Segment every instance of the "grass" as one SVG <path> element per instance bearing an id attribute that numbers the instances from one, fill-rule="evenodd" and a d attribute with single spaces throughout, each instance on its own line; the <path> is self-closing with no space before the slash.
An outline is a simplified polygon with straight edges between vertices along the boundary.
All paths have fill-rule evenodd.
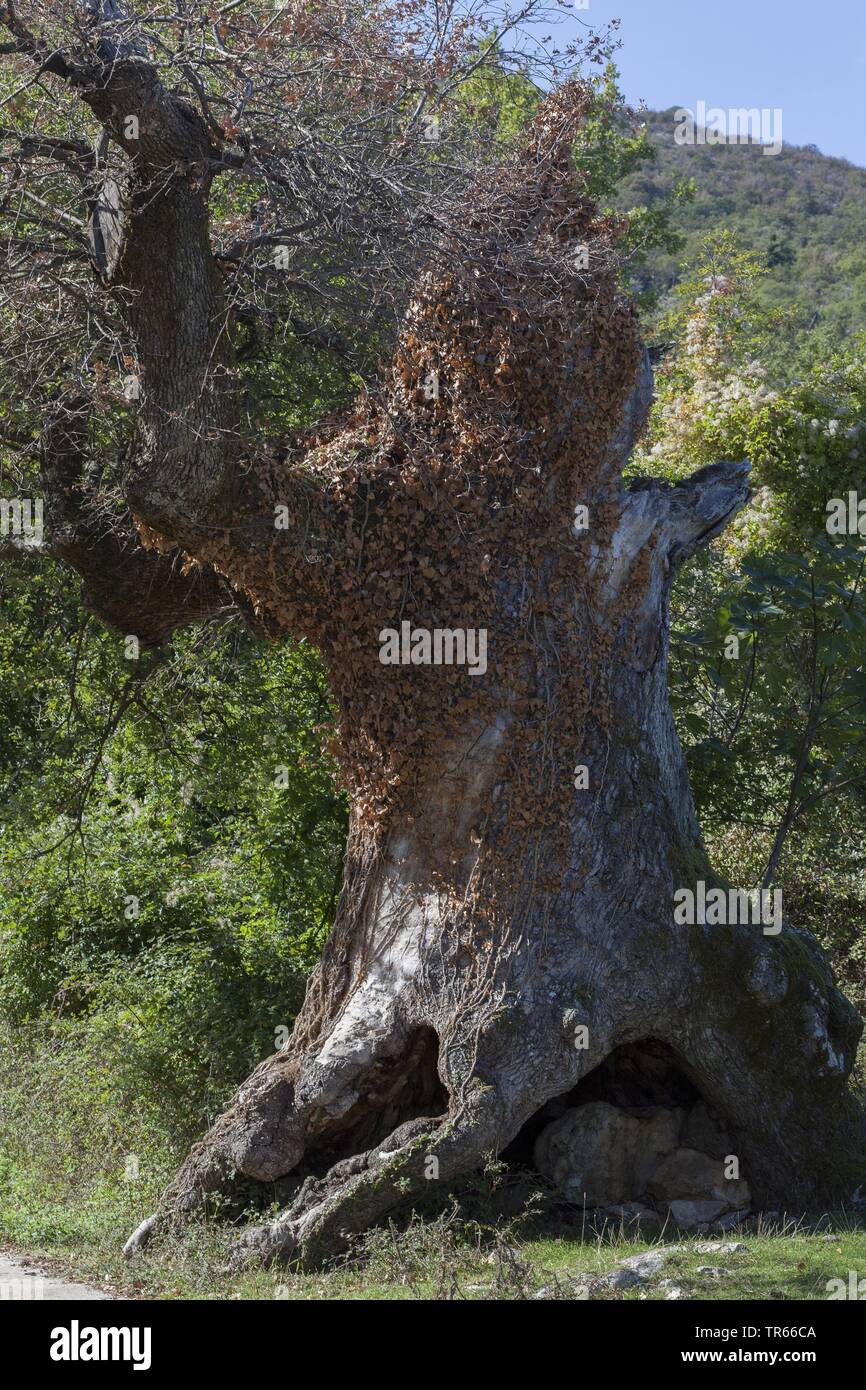
<path id="1" fill-rule="evenodd" d="M 685 1297 L 703 1300 L 826 1300 L 829 1279 L 866 1278 L 866 1219 L 851 1213 L 813 1214 L 812 1218 L 757 1222 L 721 1238 L 747 1246 L 737 1254 L 704 1254 L 697 1248 L 706 1238 L 679 1238 L 674 1232 L 636 1242 L 625 1230 L 606 1230 L 601 1237 L 588 1235 L 580 1212 L 538 1188 L 539 1175 L 516 1176 L 500 1163 L 426 1213 L 367 1235 L 341 1264 L 320 1275 L 257 1269 L 229 1271 L 235 1231 L 219 1222 L 195 1224 L 180 1236 L 162 1239 L 131 1264 L 121 1257 L 122 1241 L 151 1210 L 205 1119 L 189 1099 L 174 1109 L 157 1076 L 150 1092 L 142 1086 L 142 1059 L 116 1029 L 76 1030 L 69 1034 L 3 1035 L 0 1050 L 0 1244 L 51 1271 L 122 1296 L 148 1299 L 441 1300 L 575 1299 L 588 1281 L 590 1299 L 663 1300 L 677 1287 Z M 635 1288 L 607 1289 L 598 1282 L 630 1254 L 670 1244 L 682 1245 L 647 1283 Z M 701 1272 L 701 1266 L 724 1266 L 724 1275 Z"/>
<path id="2" fill-rule="evenodd" d="M 131 1263 L 125 1262 L 119 1248 L 132 1223 L 108 1203 L 76 1214 L 68 1211 L 64 1237 L 58 1237 L 58 1213 L 46 1213 L 42 1240 L 37 1237 L 40 1225 L 32 1211 L 25 1222 L 4 1203 L 0 1208 L 0 1240 L 8 1239 L 7 1249 L 34 1256 L 45 1271 L 93 1285 L 119 1296 L 145 1299 L 244 1300 L 495 1300 L 548 1299 L 665 1300 L 676 1287 L 680 1297 L 702 1300 L 825 1300 L 830 1279 L 847 1280 L 850 1269 L 866 1277 L 866 1226 L 848 1214 L 825 1215 L 819 1222 L 785 1221 L 758 1223 L 720 1237 L 680 1237 L 674 1234 L 652 1241 L 636 1241 L 620 1230 L 582 1239 L 572 1228 L 559 1234 L 548 1221 L 536 1235 L 537 1216 L 496 1225 L 465 1217 L 456 1202 L 430 1221 L 415 1217 L 401 1228 L 393 1225 L 366 1235 L 348 1258 L 328 1272 L 309 1274 L 283 1269 L 229 1271 L 234 1232 L 223 1225 L 199 1223 L 177 1237 L 167 1238 Z M 642 1286 L 620 1290 L 594 1286 L 593 1281 L 616 1271 L 624 1257 L 648 1250 L 669 1250 L 672 1244 L 682 1248 L 668 1254 L 661 1269 Z M 746 1247 L 735 1253 L 705 1253 L 699 1247 L 712 1238 Z M 528 1235 L 516 1233 L 522 1223 L 531 1227 Z M 724 1268 L 725 1274 L 709 1273 L 707 1267 Z"/>

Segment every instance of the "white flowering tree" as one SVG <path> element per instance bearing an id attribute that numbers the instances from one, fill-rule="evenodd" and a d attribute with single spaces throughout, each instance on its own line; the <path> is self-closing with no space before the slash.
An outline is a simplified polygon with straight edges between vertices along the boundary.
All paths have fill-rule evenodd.
<path id="1" fill-rule="evenodd" d="M 720 844 L 728 843 L 730 856 L 766 886 L 777 879 L 785 851 L 806 836 L 845 847 L 836 869 L 839 885 L 863 863 L 863 837 L 846 827 L 861 825 L 866 785 L 866 598 L 863 581 L 865 523 L 852 515 L 851 493 L 866 498 L 866 359 L 861 343 L 833 355 L 812 344 L 784 378 L 775 336 L 791 331 L 781 316 L 761 305 L 762 263 L 725 230 L 709 237 L 663 328 L 670 348 L 657 372 L 657 401 L 633 466 L 644 473 L 674 477 L 687 459 L 707 462 L 720 455 L 750 457 L 754 494 L 710 552 L 704 552 L 680 583 L 673 605 L 672 698 L 688 734 L 696 792 Z"/>

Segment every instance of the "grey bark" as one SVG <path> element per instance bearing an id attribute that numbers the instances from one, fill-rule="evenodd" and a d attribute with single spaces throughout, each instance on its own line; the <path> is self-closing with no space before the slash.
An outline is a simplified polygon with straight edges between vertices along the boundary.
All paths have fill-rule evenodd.
<path id="1" fill-rule="evenodd" d="M 242 1253 L 314 1265 L 344 1249 L 354 1233 L 500 1152 L 547 1099 L 566 1093 L 621 1045 L 652 1039 L 669 1045 L 686 1075 L 736 1136 L 736 1153 L 758 1202 L 787 1208 L 852 1195 L 864 1170 L 862 1118 L 845 1089 L 862 1023 L 835 986 L 824 956 L 809 933 L 788 929 L 766 937 L 759 926 L 676 926 L 673 917 L 674 889 L 714 878 L 702 844 L 667 694 L 667 606 L 674 567 L 729 519 L 747 498 L 746 466 L 722 463 L 673 488 L 650 482 L 620 494 L 621 519 L 605 563 L 610 604 L 652 537 L 653 569 L 635 651 L 614 664 L 615 715 L 608 730 L 590 729 L 587 740 L 588 787 L 563 808 L 569 827 L 569 861 L 553 896 L 533 893 L 542 845 L 527 833 L 515 847 L 518 888 L 507 885 L 515 933 L 488 957 L 483 922 L 470 923 L 430 891 L 429 864 L 447 854 L 459 859 L 459 881 L 469 883 L 480 850 L 472 832 L 488 823 L 509 753 L 508 692 L 500 721 L 467 727 L 461 743 L 441 746 L 437 774 L 420 790 L 416 806 L 372 866 L 351 838 L 335 939 L 316 972 L 291 1050 L 263 1062 L 170 1186 L 160 1212 L 126 1246 L 133 1254 L 161 1223 L 185 1216 L 244 1178 L 290 1192 L 293 1171 L 315 1169 L 275 1222 L 245 1232 Z M 418 1039 L 434 1035 L 443 1094 L 419 1091 Z M 321 987 L 339 975 L 338 1008 L 321 1018 Z M 590 1046 L 575 1046 L 584 1025 Z"/>

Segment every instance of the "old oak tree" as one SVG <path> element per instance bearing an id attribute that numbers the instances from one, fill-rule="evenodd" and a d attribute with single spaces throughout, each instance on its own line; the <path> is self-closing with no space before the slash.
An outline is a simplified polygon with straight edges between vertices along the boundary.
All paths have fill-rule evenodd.
<path id="1" fill-rule="evenodd" d="M 278 1218 L 244 1230 L 243 1253 L 314 1264 L 340 1251 L 353 1234 L 429 1191 L 430 1158 L 447 1181 L 507 1147 L 550 1098 L 665 1063 L 726 1121 L 756 1202 L 787 1206 L 848 1196 L 863 1178 L 863 1125 L 847 1084 L 861 1025 L 807 932 L 675 922 L 674 892 L 716 881 L 705 855 L 667 696 L 668 599 L 676 568 L 716 535 L 749 497 L 746 463 L 720 461 L 675 485 L 621 479 L 650 405 L 653 381 L 633 310 L 617 280 L 619 220 L 596 209 L 573 147 L 593 94 L 574 77 L 555 84 L 510 152 L 489 159 L 430 140 L 432 107 L 470 121 L 459 94 L 493 50 L 457 27 L 437 29 L 437 7 L 203 6 L 135 9 L 95 1 L 1 6 L 4 57 L 22 91 L 23 115 L 1 135 L 17 212 L 3 247 L 23 292 L 15 322 L 35 335 L 55 304 L 72 307 L 59 373 L 22 351 L 30 382 L 42 383 L 40 457 L 51 548 L 80 574 L 87 607 L 146 648 L 162 645 L 180 625 L 238 612 L 264 640 L 304 637 L 322 653 L 339 715 L 334 745 L 353 809 L 338 916 L 287 1046 L 260 1064 L 188 1158 L 129 1248 L 217 1201 L 281 1200 Z M 308 431 L 258 431 L 265 409 L 247 365 L 287 313 L 299 343 L 340 353 L 340 331 L 362 314 L 386 364 L 348 409 Z M 485 632 L 486 667 L 381 662 L 380 634 L 412 629 Z M 129 378 L 119 435 L 105 429 L 105 381 L 113 370 Z M 226 186 L 238 188 L 235 219 L 213 215 Z"/>

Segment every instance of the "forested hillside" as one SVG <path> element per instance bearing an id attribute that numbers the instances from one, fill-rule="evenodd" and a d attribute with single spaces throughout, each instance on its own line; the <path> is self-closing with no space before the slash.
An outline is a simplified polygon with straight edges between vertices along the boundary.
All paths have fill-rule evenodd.
<path id="1" fill-rule="evenodd" d="M 866 170 L 821 153 L 817 148 L 786 145 L 778 155 L 765 155 L 759 144 L 681 145 L 674 141 L 675 106 L 664 112 L 649 112 L 645 117 L 656 160 L 645 164 L 624 183 L 621 196 L 625 205 L 645 203 L 651 208 L 670 195 L 678 181 L 693 182 L 694 200 L 677 205 L 672 225 L 686 237 L 682 250 L 674 253 L 655 248 L 638 280 L 641 289 L 654 291 L 664 302 L 681 274 L 682 263 L 693 259 L 704 236 L 723 225 L 736 233 L 744 245 L 765 258 L 768 270 L 761 294 L 766 304 L 792 311 L 798 330 L 819 330 L 830 344 L 866 327 Z"/>

